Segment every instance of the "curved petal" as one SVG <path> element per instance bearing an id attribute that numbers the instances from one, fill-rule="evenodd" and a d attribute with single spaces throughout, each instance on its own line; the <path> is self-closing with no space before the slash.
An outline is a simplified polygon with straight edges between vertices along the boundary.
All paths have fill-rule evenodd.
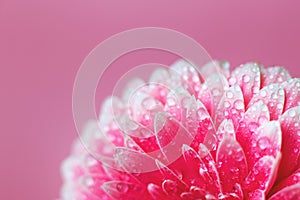
<path id="1" fill-rule="evenodd" d="M 283 67 L 279 66 L 274 66 L 276 67 L 271 67 L 264 70 L 263 72 L 262 83 L 262 87 L 264 87 L 268 85 L 275 84 L 275 83 L 280 84 L 291 79 L 291 77 L 288 71 Z"/>
<path id="2" fill-rule="evenodd" d="M 185 162 L 183 165 L 186 166 L 183 168 L 185 168 L 183 172 L 185 174 L 183 178 L 185 181 L 204 190 L 208 191 L 209 189 L 210 176 L 206 167 L 201 159 L 194 149 L 193 149 L 187 145 L 183 145 L 182 150 L 183 157 Z M 204 173 L 198 173 L 200 169 Z"/>
<path id="3" fill-rule="evenodd" d="M 219 174 L 216 167 L 216 164 L 211 154 L 204 144 L 200 144 L 198 153 L 201 159 L 201 163 L 199 172 L 201 173 L 199 174 L 204 174 L 208 173 L 211 181 L 214 186 L 215 187 L 212 187 L 216 192 L 221 190 L 220 179 Z"/>
<path id="4" fill-rule="evenodd" d="M 249 193 L 248 195 L 248 199 L 251 200 L 265 200 L 265 193 L 261 190 L 258 189 L 254 191 Z"/>
<path id="5" fill-rule="evenodd" d="M 120 147 L 116 149 L 115 159 L 118 164 L 119 164 L 120 168 L 124 170 L 126 172 L 134 174 L 139 174 L 141 173 L 155 171 L 157 168 L 155 162 L 156 161 L 147 154 L 131 150 L 127 148 Z"/>
<path id="6" fill-rule="evenodd" d="M 249 107 L 248 109 L 245 113 L 239 124 L 239 126 L 236 132 L 236 137 L 238 142 L 240 143 L 244 150 L 246 150 L 249 145 L 248 142 L 252 135 L 256 132 L 257 128 L 270 120 L 270 116 L 268 108 L 262 101 L 258 101 L 258 102 Z"/>
<path id="7" fill-rule="evenodd" d="M 191 144 L 194 138 L 193 137 L 182 125 L 182 124 L 177 121 L 173 118 L 169 116 L 168 116 L 164 113 L 158 113 L 155 122 L 156 120 L 155 128 L 155 132 L 160 149 L 163 153 L 164 157 L 168 160 L 166 161 L 173 162 L 182 156 L 182 151 L 181 153 L 182 145 L 185 144 Z"/>
<path id="8" fill-rule="evenodd" d="M 157 200 L 161 199 L 170 200 L 173 198 L 169 196 L 165 194 L 166 193 L 162 190 L 161 186 L 155 185 L 157 184 L 150 183 L 149 185 L 148 183 L 147 189 L 149 193 L 152 198 L 153 199 L 157 199 Z"/>
<path id="9" fill-rule="evenodd" d="M 99 174 L 95 175 L 95 174 L 93 175 L 86 175 L 81 177 L 79 181 L 79 184 L 82 190 L 89 193 L 94 195 L 97 197 L 99 197 L 103 196 L 104 192 L 101 187 L 105 182 L 110 181 L 110 178 L 103 174 Z"/>
<path id="10" fill-rule="evenodd" d="M 132 178 L 136 179 L 136 180 L 145 184 L 152 183 L 156 184 L 160 183 L 163 178 L 164 178 L 158 170 L 155 160 L 147 154 L 139 152 L 134 151 L 126 148 L 117 148 L 115 158 L 117 164 L 118 162 L 118 169 L 130 174 Z"/>
<path id="11" fill-rule="evenodd" d="M 235 128 L 237 128 L 240 120 L 245 110 L 244 98 L 241 89 L 238 85 L 233 85 L 235 86 L 231 86 L 228 90 L 226 90 L 218 106 L 215 117 L 215 126 L 218 127 L 224 119 L 231 119 L 233 123 Z"/>
<path id="12" fill-rule="evenodd" d="M 179 121 L 181 121 L 185 120 L 186 110 L 191 96 L 184 88 L 177 86 L 178 87 L 174 88 L 168 93 L 165 106 L 164 109 L 164 111 L 172 116 Z"/>
<path id="13" fill-rule="evenodd" d="M 217 162 L 218 170 L 222 187 L 222 192 L 225 193 L 236 193 L 237 191 L 236 184 L 237 184 L 241 185 L 248 172 L 246 160 L 243 150 L 237 141 L 233 138 L 229 136 L 225 136 L 221 142 L 217 151 Z"/>
<path id="14" fill-rule="evenodd" d="M 241 88 L 244 95 L 245 101 L 245 105 L 248 105 L 248 103 L 255 94 L 257 94 L 260 89 L 261 83 L 260 70 L 260 66 L 256 63 L 246 63 L 246 64 L 236 68 L 232 73 L 232 75 L 230 79 L 229 78 L 229 83 L 231 86 L 236 84 L 240 85 Z"/>
<path id="15" fill-rule="evenodd" d="M 167 195 L 174 198 L 175 199 L 180 199 L 178 198 L 183 191 L 185 191 L 185 188 L 180 187 L 177 182 L 172 180 L 167 179 L 162 182 L 162 189 L 165 193 Z"/>
<path id="16" fill-rule="evenodd" d="M 188 186 L 176 173 L 162 163 L 160 161 L 156 160 L 156 164 L 159 170 L 163 177 L 162 187 L 164 191 L 167 195 L 172 195 L 172 189 L 173 191 L 173 192 L 177 193 L 177 194 L 187 190 Z M 177 191 L 174 191 L 175 190 Z"/>
<path id="17" fill-rule="evenodd" d="M 225 90 L 228 88 L 228 83 L 226 79 L 222 74 L 218 73 L 212 75 L 206 79 L 202 86 L 198 95 L 198 99 L 204 104 L 209 112 L 210 112 L 211 116 L 214 116 L 214 114 L 223 95 Z"/>
<path id="18" fill-rule="evenodd" d="M 201 82 L 203 82 L 203 79 L 200 74 L 195 67 L 186 61 L 184 60 L 180 60 L 176 62 L 170 67 L 170 70 L 175 70 L 173 71 L 177 72 L 180 77 L 181 81 L 181 84 L 190 94 L 195 95 L 199 93 Z"/>
<path id="19" fill-rule="evenodd" d="M 113 156 L 115 147 L 116 147 L 107 137 L 100 128 L 98 122 L 96 121 L 89 121 L 85 127 L 82 135 L 80 139 L 81 139 L 82 143 L 86 149 L 96 157 L 97 159 L 102 161 L 108 158 L 109 159 Z"/>
<path id="20" fill-rule="evenodd" d="M 271 197 L 270 198 L 269 200 L 293 200 L 300 199 L 300 183 L 293 185 L 285 188 L 277 193 Z"/>
<path id="21" fill-rule="evenodd" d="M 282 159 L 282 163 L 280 167 L 280 171 L 279 176 L 280 179 L 286 177 L 294 171 L 298 163 L 297 162 L 300 156 L 300 106 L 299 106 L 292 108 L 285 112 L 280 119 L 282 132 L 282 151 L 283 155 Z"/>
<path id="22" fill-rule="evenodd" d="M 136 200 L 140 199 L 141 196 L 144 196 L 146 200 L 148 196 L 144 189 L 141 186 L 126 182 L 120 181 L 111 181 L 109 182 L 105 182 L 102 186 L 102 188 L 106 193 L 108 195 L 113 199 L 129 199 Z"/>
<path id="23" fill-rule="evenodd" d="M 283 87 L 285 91 L 286 95 L 286 100 L 285 104 L 284 111 L 286 111 L 291 108 L 300 105 L 300 79 L 298 78 L 294 78 L 282 84 Z"/>
<path id="24" fill-rule="evenodd" d="M 250 106 L 259 101 L 263 101 L 263 103 L 267 105 L 270 112 L 270 116 L 271 120 L 277 120 L 280 115 L 282 114 L 284 106 L 285 98 L 285 93 L 283 89 L 280 85 L 276 84 L 272 84 L 274 85 L 269 85 L 263 88 L 259 92 L 259 93 L 254 96 L 251 100 L 248 106 Z"/>
<path id="25" fill-rule="evenodd" d="M 274 158 L 271 156 L 264 156 L 256 162 L 252 169 L 250 171 L 247 177 L 245 178 L 244 187 L 243 187 L 245 191 L 252 192 L 258 189 L 262 191 L 263 192 L 267 193 L 270 188 L 273 184 L 276 178 L 278 164 L 280 157 Z"/>
<path id="26" fill-rule="evenodd" d="M 284 188 L 288 187 L 292 185 L 300 183 L 300 168 L 291 175 L 287 178 L 282 181 L 274 187 L 271 191 L 269 195 L 269 197 L 271 193 L 272 194 L 276 193 Z"/>
<path id="27" fill-rule="evenodd" d="M 234 128 L 233 122 L 230 120 L 225 119 L 220 125 L 216 134 L 218 142 L 218 144 L 227 136 L 228 136 L 235 139 L 236 137 L 235 131 Z"/>
<path id="28" fill-rule="evenodd" d="M 228 74 L 229 76 L 229 67 L 230 67 L 228 62 L 224 61 L 218 61 L 214 60 L 210 62 L 209 62 L 202 66 L 199 70 L 202 76 L 205 79 L 209 78 L 212 75 L 216 73 L 222 73 L 226 78 Z"/>
<path id="29" fill-rule="evenodd" d="M 213 138 L 215 135 L 215 128 L 211 118 L 207 110 L 203 104 L 192 96 L 189 102 L 189 105 L 187 109 L 186 117 L 185 126 L 189 132 L 194 138 L 192 143 L 190 146 L 196 150 L 198 152 L 199 144 L 203 142 L 207 144 L 209 142 L 209 138 Z"/>
<path id="30" fill-rule="evenodd" d="M 281 151 L 282 139 L 282 135 L 280 125 L 278 121 L 272 121 L 266 123 L 257 129 L 256 133 L 254 133 L 251 137 L 248 145 L 245 150 L 248 163 L 248 164 L 250 168 L 261 158 L 266 155 L 271 156 L 275 158 L 279 155 Z"/>

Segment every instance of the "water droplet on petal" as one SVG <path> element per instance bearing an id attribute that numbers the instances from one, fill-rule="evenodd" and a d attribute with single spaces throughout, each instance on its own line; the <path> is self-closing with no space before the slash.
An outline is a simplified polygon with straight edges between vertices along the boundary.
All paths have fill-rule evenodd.
<path id="1" fill-rule="evenodd" d="M 238 100 L 234 102 L 234 105 L 237 110 L 240 110 L 244 108 L 244 103 L 240 100 Z"/>
<path id="2" fill-rule="evenodd" d="M 288 113 L 290 117 L 295 117 L 296 113 L 297 112 L 293 109 L 291 109 Z"/>
<path id="3" fill-rule="evenodd" d="M 118 183 L 116 187 L 119 192 L 122 193 L 126 193 L 127 192 L 129 188 L 127 187 L 129 186 L 123 183 Z"/>
<path id="4" fill-rule="evenodd" d="M 244 83 L 248 83 L 250 80 L 250 76 L 248 75 L 243 75 L 242 80 L 243 78 Z"/>
<path id="5" fill-rule="evenodd" d="M 229 91 L 226 93 L 226 97 L 230 99 L 233 98 L 234 95 L 233 94 L 231 91 Z"/>
<path id="6" fill-rule="evenodd" d="M 267 94 L 265 90 L 262 90 L 260 93 L 261 98 L 262 97 L 266 97 Z"/>
<path id="7" fill-rule="evenodd" d="M 231 106 L 229 102 L 227 101 L 224 102 L 224 107 L 227 108 L 229 108 Z"/>
<path id="8" fill-rule="evenodd" d="M 258 147 L 263 150 L 267 148 L 269 144 L 269 142 L 268 138 L 264 137 L 262 139 L 261 137 L 258 141 Z"/>

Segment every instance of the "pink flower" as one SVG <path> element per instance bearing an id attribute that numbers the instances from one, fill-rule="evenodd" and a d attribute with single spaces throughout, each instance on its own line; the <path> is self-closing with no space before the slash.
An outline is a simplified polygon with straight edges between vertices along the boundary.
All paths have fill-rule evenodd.
<path id="1" fill-rule="evenodd" d="M 300 79 L 292 78 L 283 67 L 264 68 L 256 63 L 247 63 L 229 72 L 228 63 L 216 62 L 208 64 L 198 72 L 190 65 L 182 60 L 171 66 L 170 70 L 159 69 L 153 73 L 150 79 L 152 83 L 134 91 L 135 86 L 144 83 L 140 80 L 133 81 L 122 99 L 111 97 L 103 105 L 99 122 L 91 122 L 84 133 L 82 140 L 93 156 L 76 141 L 72 154 L 63 162 L 62 169 L 64 184 L 62 190 L 62 199 L 86 199 L 90 200 L 103 199 L 239 199 L 300 199 Z"/>

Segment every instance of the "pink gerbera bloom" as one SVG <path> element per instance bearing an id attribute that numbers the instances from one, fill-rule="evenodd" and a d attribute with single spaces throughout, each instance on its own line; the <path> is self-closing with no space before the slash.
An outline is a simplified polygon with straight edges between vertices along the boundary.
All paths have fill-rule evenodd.
<path id="1" fill-rule="evenodd" d="M 90 123 L 83 134 L 82 139 L 88 150 L 93 153 L 93 156 L 76 141 L 72 153 L 63 163 L 62 172 L 64 183 L 61 195 L 64 200 L 133 199 L 254 199 L 300 199 L 300 79 L 292 78 L 283 67 L 264 68 L 255 62 L 242 65 L 230 72 L 227 62 L 214 62 L 206 65 L 198 71 L 185 61 L 178 61 L 167 70 L 158 68 L 149 79 L 152 84 L 136 87 L 143 84 L 142 80 L 134 80 L 129 86 L 122 98 L 111 97 L 106 100 L 101 111 L 99 121 Z"/>

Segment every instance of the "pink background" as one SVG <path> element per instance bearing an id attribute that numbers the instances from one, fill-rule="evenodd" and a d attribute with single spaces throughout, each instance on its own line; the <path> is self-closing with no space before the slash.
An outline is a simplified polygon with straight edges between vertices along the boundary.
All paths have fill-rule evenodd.
<path id="1" fill-rule="evenodd" d="M 107 1 L 91 0 L 87 1 L 79 0 L 53 0 L 49 1 L 41 0 L 0 0 L 0 64 L 1 68 L 0 79 L 1 102 L 0 109 L 1 136 L 0 141 L 0 199 L 39 199 L 44 200 L 58 197 L 61 183 L 59 171 L 60 162 L 68 155 L 72 141 L 77 135 L 73 123 L 71 105 L 71 99 L 73 83 L 76 73 L 85 56 L 100 42 L 112 35 L 131 28 L 147 26 L 157 26 L 175 29 L 192 37 L 205 47 L 212 57 L 216 59 L 227 59 L 235 66 L 244 62 L 253 60 L 258 61 L 267 66 L 276 64 L 286 66 L 290 71 L 292 75 L 300 77 L 299 61 L 300 43 L 300 18 L 299 9 L 300 3 L 291 3 L 287 1 L 259 1 L 253 2 L 228 1 L 224 2 L 210 1 L 179 1 L 182 3 L 174 3 L 175 1 L 160 1 L 144 3 L 137 1 Z M 139 56 L 130 55 L 121 62 L 116 62 L 113 72 L 119 72 L 118 68 L 148 62 L 165 62 L 165 57 L 156 52 L 150 54 L 144 53 Z M 100 96 L 106 95 L 107 91 L 101 91 Z"/>

